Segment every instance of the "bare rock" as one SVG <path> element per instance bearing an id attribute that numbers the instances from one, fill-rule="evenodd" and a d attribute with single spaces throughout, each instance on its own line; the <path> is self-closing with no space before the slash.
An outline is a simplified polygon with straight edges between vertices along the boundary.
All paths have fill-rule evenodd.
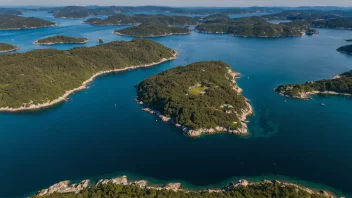
<path id="1" fill-rule="evenodd" d="M 181 188 L 181 183 L 170 183 L 166 185 L 165 184 L 164 189 L 170 190 L 177 191 Z"/>

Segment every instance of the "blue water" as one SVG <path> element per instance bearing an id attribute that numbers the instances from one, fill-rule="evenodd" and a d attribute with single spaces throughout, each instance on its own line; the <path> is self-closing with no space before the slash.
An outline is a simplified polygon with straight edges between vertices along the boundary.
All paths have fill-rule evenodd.
<path id="1" fill-rule="evenodd" d="M 0 113 L 0 197 L 20 197 L 65 179 L 76 180 L 129 173 L 137 178 L 151 178 L 162 181 L 184 181 L 191 186 L 208 186 L 217 185 L 234 178 L 278 178 L 288 178 L 331 187 L 345 195 L 352 195 L 352 127 L 351 123 L 352 111 L 352 101 L 349 97 L 327 96 L 315 96 L 313 100 L 303 101 L 284 98 L 273 92 L 273 88 L 282 83 L 302 83 L 308 80 L 316 80 L 332 76 L 352 69 L 352 57 L 337 52 L 336 48 L 348 43 L 343 40 L 350 37 L 352 32 L 347 31 L 319 29 L 321 35 L 273 39 L 240 38 L 223 35 L 193 33 L 189 35 L 164 37 L 152 39 L 180 52 L 176 60 L 153 67 L 102 76 L 91 83 L 89 89 L 71 95 L 70 100 L 54 107 L 38 111 L 22 113 Z M 244 90 L 243 94 L 250 99 L 255 111 L 255 116 L 251 117 L 249 125 L 251 136 L 244 138 L 226 134 L 215 135 L 194 139 L 185 136 L 173 126 L 156 121 L 155 117 L 141 111 L 141 107 L 134 102 L 136 92 L 133 85 L 162 71 L 181 65 L 204 60 L 223 60 L 245 76 L 237 81 Z M 112 34 L 113 30 L 120 27 L 95 27 L 80 23 L 84 20 L 62 19 L 55 19 L 45 12 L 33 12 L 25 14 L 55 21 L 61 26 L 40 29 L 13 31 L 0 31 L 0 42 L 12 43 L 21 47 L 20 52 L 49 47 L 31 44 L 37 39 L 58 34 L 87 37 L 91 41 L 84 45 L 61 45 L 49 46 L 59 49 L 66 49 L 79 46 L 94 46 L 99 37 L 108 42 L 115 40 L 130 40 L 132 37 L 123 37 Z M 321 103 L 327 104 L 322 108 Z"/>

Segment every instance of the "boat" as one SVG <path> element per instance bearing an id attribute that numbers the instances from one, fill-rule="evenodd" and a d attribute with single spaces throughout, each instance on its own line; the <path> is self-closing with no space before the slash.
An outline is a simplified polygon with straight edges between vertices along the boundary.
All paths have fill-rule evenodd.
<path id="1" fill-rule="evenodd" d="M 324 102 L 323 104 L 322 102 L 321 106 L 325 106 Z"/>

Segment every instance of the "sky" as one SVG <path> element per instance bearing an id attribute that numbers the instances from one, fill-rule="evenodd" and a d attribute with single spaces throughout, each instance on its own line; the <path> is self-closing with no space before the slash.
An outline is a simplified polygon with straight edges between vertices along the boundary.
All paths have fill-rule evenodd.
<path id="1" fill-rule="evenodd" d="M 257 6 L 352 6 L 352 0 L 0 0 L 0 6 L 21 5 L 43 5 L 47 6 L 72 5 L 128 5 L 136 6 L 141 5 L 151 5 L 174 6 L 184 7 L 191 6 L 206 6 L 229 7 L 234 7 Z"/>

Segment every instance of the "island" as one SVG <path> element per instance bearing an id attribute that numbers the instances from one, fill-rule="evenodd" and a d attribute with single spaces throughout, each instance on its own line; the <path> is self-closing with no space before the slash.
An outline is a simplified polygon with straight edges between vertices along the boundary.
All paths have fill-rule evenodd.
<path id="1" fill-rule="evenodd" d="M 306 35 L 310 35 L 319 34 L 319 31 L 318 30 L 313 28 L 309 28 L 306 32 Z"/>
<path id="2" fill-rule="evenodd" d="M 68 50 L 46 49 L 35 50 L 22 53 L 7 54 L 0 56 L 0 60 L 1 64 L 0 69 L 0 111 L 12 112 L 37 109 L 47 107 L 65 101 L 69 95 L 75 92 L 86 88 L 89 83 L 96 77 L 105 73 L 124 71 L 144 67 L 152 66 L 176 58 L 177 52 L 156 42 L 144 39 L 135 39 L 131 41 L 118 41 L 99 45 L 92 47 L 79 47 Z"/>
<path id="3" fill-rule="evenodd" d="M 352 42 L 352 39 L 346 39 L 347 42 Z"/>
<path id="4" fill-rule="evenodd" d="M 0 53 L 9 52 L 15 51 L 19 49 L 19 47 L 9 44 L 5 43 L 0 43 Z"/>
<path id="5" fill-rule="evenodd" d="M 88 39 L 86 38 L 78 38 L 61 35 L 57 35 L 59 36 L 55 36 L 49 37 L 35 41 L 34 44 L 48 45 L 61 44 L 83 44 L 88 42 Z"/>
<path id="6" fill-rule="evenodd" d="M 213 22 L 209 21 L 196 26 L 195 30 L 198 32 L 205 33 L 228 34 L 235 36 L 242 37 L 278 37 L 292 37 L 301 36 L 305 34 L 309 27 L 309 23 L 304 21 L 297 21 L 285 23 L 274 24 L 267 22 L 265 18 L 259 17 L 245 17 L 243 18 L 233 19 L 227 20 L 223 20 L 219 22 Z"/>
<path id="7" fill-rule="evenodd" d="M 198 62 L 182 67 L 177 67 L 166 71 L 151 77 L 143 81 L 136 85 L 137 93 L 136 101 L 144 106 L 143 111 L 157 115 L 164 122 L 172 123 L 183 131 L 187 135 L 193 137 L 197 137 L 203 134 L 212 134 L 222 132 L 227 132 L 242 135 L 248 135 L 247 123 L 246 118 L 253 113 L 252 108 L 248 101 L 241 93 L 242 90 L 238 87 L 235 80 L 240 74 L 232 70 L 228 64 L 220 61 L 211 61 L 209 62 Z"/>
<path id="8" fill-rule="evenodd" d="M 347 46 L 343 46 L 337 49 L 338 52 L 339 50 L 339 52 L 352 55 L 352 45 L 345 45 Z"/>
<path id="9" fill-rule="evenodd" d="M 327 94 L 338 95 L 351 96 L 352 92 L 352 70 L 335 76 L 331 79 L 315 81 L 309 81 L 304 84 L 295 84 L 281 85 L 274 89 L 276 92 L 283 96 L 288 97 L 299 99 L 311 99 L 311 95 L 318 94 Z"/>
<path id="10" fill-rule="evenodd" d="M 82 18 L 90 16 L 89 10 L 90 10 L 89 8 L 81 6 L 65 6 L 67 7 L 59 8 L 55 9 L 53 12 L 53 16 L 56 18 Z"/>
<path id="11" fill-rule="evenodd" d="M 0 14 L 0 30 L 10 30 L 29 29 L 38 28 L 55 26 L 57 25 L 56 23 L 49 21 L 33 17 L 28 17 L 28 18 L 20 16 L 5 14 Z"/>
<path id="12" fill-rule="evenodd" d="M 181 183 L 175 182 L 162 185 L 150 185 L 147 180 L 141 180 L 129 181 L 127 175 L 110 179 L 100 179 L 99 181 L 95 182 L 88 180 L 84 180 L 79 183 L 72 183 L 68 180 L 60 182 L 49 187 L 49 188 L 40 190 L 37 194 L 30 197 L 31 198 L 38 198 L 42 197 L 49 198 L 55 198 L 59 197 L 64 198 L 78 198 L 101 197 L 139 197 L 158 198 L 162 197 L 173 198 L 179 198 L 183 197 L 198 198 L 209 197 L 207 198 L 220 197 L 242 198 L 263 197 L 269 198 L 280 197 L 318 198 L 332 198 L 336 197 L 333 193 L 323 190 L 312 189 L 292 183 L 275 180 L 264 180 L 257 182 L 252 182 L 242 179 L 231 182 L 224 187 L 200 190 L 191 190 L 183 188 Z"/>
<path id="13" fill-rule="evenodd" d="M 101 26 L 112 25 L 138 25 L 143 23 L 147 23 L 162 24 L 174 26 L 182 26 L 197 25 L 198 21 L 195 19 L 191 17 L 185 16 L 168 16 L 159 14 L 157 15 L 150 15 L 140 14 L 132 16 L 130 16 L 122 14 L 117 14 L 104 19 L 96 18 L 92 18 L 85 21 L 83 22 L 93 25 Z"/>
<path id="14" fill-rule="evenodd" d="M 172 35 L 181 35 L 190 34 L 191 32 L 192 31 L 187 28 L 177 27 L 171 27 L 167 25 L 160 23 L 156 24 L 152 23 L 143 23 L 143 24 L 122 29 L 116 30 L 113 32 L 116 34 L 126 36 L 147 37 L 156 37 Z"/>
<path id="15" fill-rule="evenodd" d="M 313 21 L 311 25 L 317 28 L 324 28 L 335 29 L 339 29 L 352 30 L 352 18 L 339 18 L 335 19 L 323 20 Z"/>
<path id="16" fill-rule="evenodd" d="M 338 18 L 342 17 L 341 12 L 337 11 L 332 11 L 312 10 L 286 10 L 288 11 L 283 11 L 278 13 L 266 15 L 262 16 L 262 17 L 267 19 L 270 20 L 290 20 L 294 21 L 298 20 L 313 21 L 325 20 Z"/>

